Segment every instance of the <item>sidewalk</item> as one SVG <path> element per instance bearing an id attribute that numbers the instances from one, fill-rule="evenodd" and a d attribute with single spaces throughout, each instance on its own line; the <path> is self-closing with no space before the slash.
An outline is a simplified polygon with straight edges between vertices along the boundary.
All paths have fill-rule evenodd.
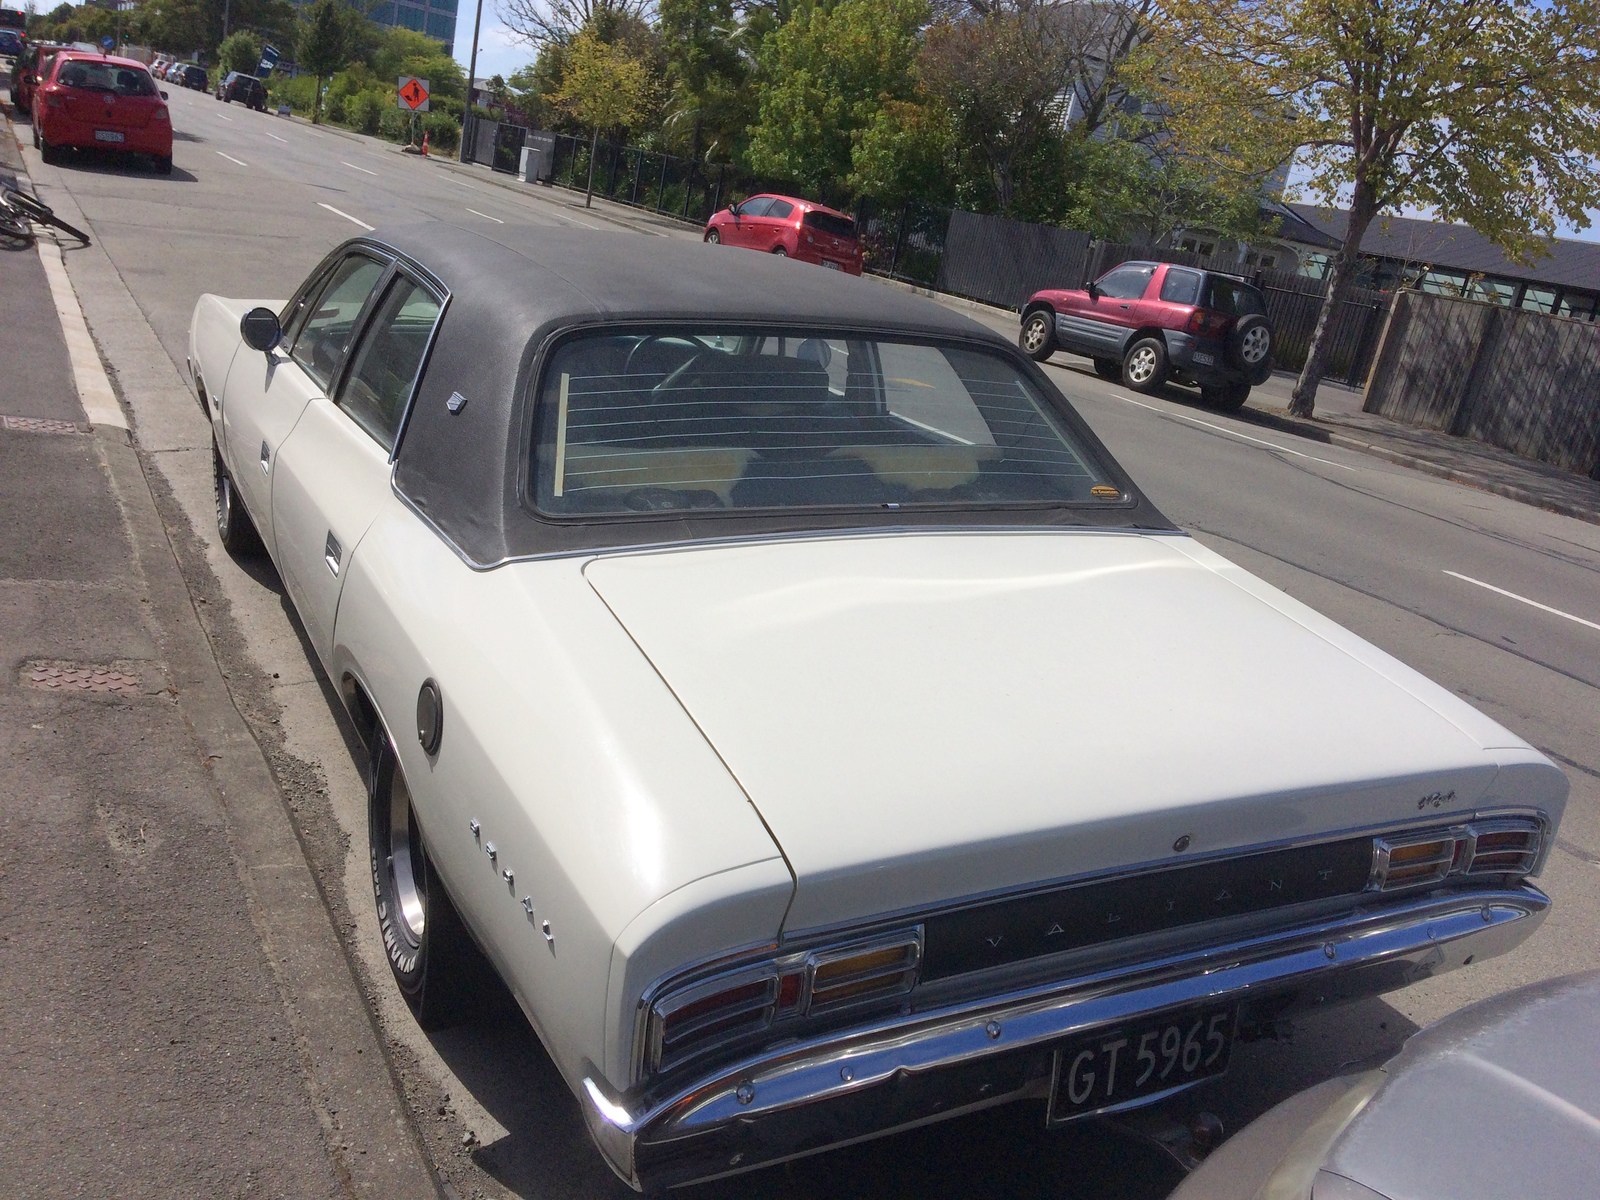
<path id="1" fill-rule="evenodd" d="M 31 243 L 0 242 L 0 972 L 7 998 L 0 1010 L 0 1079 L 13 1110 L 0 1129 L 5 1194 L 22 1197 L 433 1196 L 436 1191 L 392 1099 L 372 1122 L 319 1072 L 333 1035 L 366 1051 L 378 1075 L 360 1081 L 373 1100 L 387 1079 L 383 1059 L 266 764 L 231 702 L 172 552 L 173 525 L 163 520 L 125 426 L 87 417 L 80 396 L 86 369 L 64 336 L 41 253 Z M 0 173 L 22 170 L 10 121 L 0 115 Z M 294 970 L 319 954 L 320 988 L 294 990 Z M 358 1025 L 335 1030 L 342 1013 L 354 1012 Z"/>

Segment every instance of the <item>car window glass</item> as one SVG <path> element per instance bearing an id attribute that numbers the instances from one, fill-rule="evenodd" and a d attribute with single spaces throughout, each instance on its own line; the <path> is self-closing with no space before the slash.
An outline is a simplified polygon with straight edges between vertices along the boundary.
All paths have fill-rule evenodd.
<path id="1" fill-rule="evenodd" d="M 1142 297 L 1154 270 L 1154 264 L 1129 264 L 1115 268 L 1100 279 L 1097 284 L 1100 294 L 1110 299 L 1138 299 Z"/>
<path id="2" fill-rule="evenodd" d="M 1198 298 L 1201 277 L 1198 272 L 1175 267 L 1168 267 L 1160 292 L 1160 300 L 1180 304 L 1194 304 Z"/>
<path id="3" fill-rule="evenodd" d="M 70 59 L 61 66 L 56 82 L 65 86 L 123 96 L 155 96 L 156 88 L 152 77 L 143 69 L 120 67 L 113 64 Z"/>
<path id="4" fill-rule="evenodd" d="M 375 315 L 355 349 L 351 369 L 341 386 L 338 404 L 386 449 L 392 449 L 404 411 L 440 310 L 439 302 L 425 288 L 402 276 L 397 276 L 388 288 Z"/>
<path id="5" fill-rule="evenodd" d="M 765 215 L 773 202 L 770 197 L 761 197 L 741 202 L 739 216 L 744 217 L 755 217 Z"/>
<path id="6" fill-rule="evenodd" d="M 297 334 L 291 355 L 323 389 L 327 388 L 347 346 L 356 321 L 366 301 L 385 269 L 385 265 L 364 256 L 352 255 L 336 268 L 327 286 L 318 297 Z"/>
<path id="7" fill-rule="evenodd" d="M 531 465 L 535 506 L 552 516 L 852 506 L 873 509 L 943 505 L 967 507 L 1094 503 L 1123 497 L 1049 403 L 1006 356 L 980 348 L 851 337 L 800 328 L 745 337 L 712 328 L 693 331 L 591 333 L 570 339 L 554 351 L 540 387 Z"/>
<path id="8" fill-rule="evenodd" d="M 1235 316 L 1255 314 L 1265 315 L 1265 305 L 1260 292 L 1252 286 L 1223 276 L 1214 275 L 1209 277 L 1204 307 L 1223 314 Z"/>
<path id="9" fill-rule="evenodd" d="M 794 212 L 794 205 L 786 201 L 774 200 L 765 215 L 770 218 L 783 219 L 788 217 Z"/>
<path id="10" fill-rule="evenodd" d="M 837 237 L 854 239 L 857 235 L 854 221 L 850 218 L 811 210 L 803 217 L 803 224 L 807 226 Z"/>

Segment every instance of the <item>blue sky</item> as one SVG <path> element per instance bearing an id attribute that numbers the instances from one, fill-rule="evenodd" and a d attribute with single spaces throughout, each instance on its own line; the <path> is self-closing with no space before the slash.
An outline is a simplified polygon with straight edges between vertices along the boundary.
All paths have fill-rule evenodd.
<path id="1" fill-rule="evenodd" d="M 483 14 L 476 74 L 482 79 L 498 74 L 505 78 L 533 61 L 535 53 L 531 47 L 514 39 L 510 32 L 500 21 L 495 0 L 483 0 Z M 476 5 L 469 0 L 463 0 L 458 9 L 454 56 L 465 69 L 470 60 Z"/>

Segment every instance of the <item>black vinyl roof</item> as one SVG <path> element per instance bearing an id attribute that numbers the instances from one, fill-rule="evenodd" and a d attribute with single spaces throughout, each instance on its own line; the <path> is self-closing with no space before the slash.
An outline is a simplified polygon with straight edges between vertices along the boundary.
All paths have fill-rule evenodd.
<path id="1" fill-rule="evenodd" d="M 724 326 L 775 325 L 967 341 L 1004 353 L 1053 400 L 1061 395 L 1004 337 L 947 308 L 878 282 L 751 251 L 627 233 L 508 227 L 484 233 L 431 223 L 379 229 L 353 242 L 385 245 L 420 264 L 451 292 L 397 451 L 394 487 L 470 564 L 488 566 L 508 559 L 622 546 L 872 526 L 1132 525 L 1170 529 L 1063 399 L 1058 404 L 1079 441 L 1134 500 L 1124 507 L 1003 509 L 899 513 L 814 511 L 660 514 L 558 519 L 541 516 L 520 500 L 531 427 L 532 386 L 545 345 L 563 332 L 588 326 L 691 321 Z M 454 393 L 466 398 L 453 414 L 446 404 Z"/>

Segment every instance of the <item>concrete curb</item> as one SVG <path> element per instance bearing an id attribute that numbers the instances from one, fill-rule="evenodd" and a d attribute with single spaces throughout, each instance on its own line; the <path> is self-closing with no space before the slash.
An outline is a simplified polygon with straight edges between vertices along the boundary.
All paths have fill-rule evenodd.
<path id="1" fill-rule="evenodd" d="M 129 425 L 114 392 L 84 318 L 80 304 L 66 271 L 60 246 L 40 236 L 35 237 L 35 245 L 48 281 L 57 316 L 66 342 L 79 401 L 91 426 L 118 429 L 126 435 Z"/>

